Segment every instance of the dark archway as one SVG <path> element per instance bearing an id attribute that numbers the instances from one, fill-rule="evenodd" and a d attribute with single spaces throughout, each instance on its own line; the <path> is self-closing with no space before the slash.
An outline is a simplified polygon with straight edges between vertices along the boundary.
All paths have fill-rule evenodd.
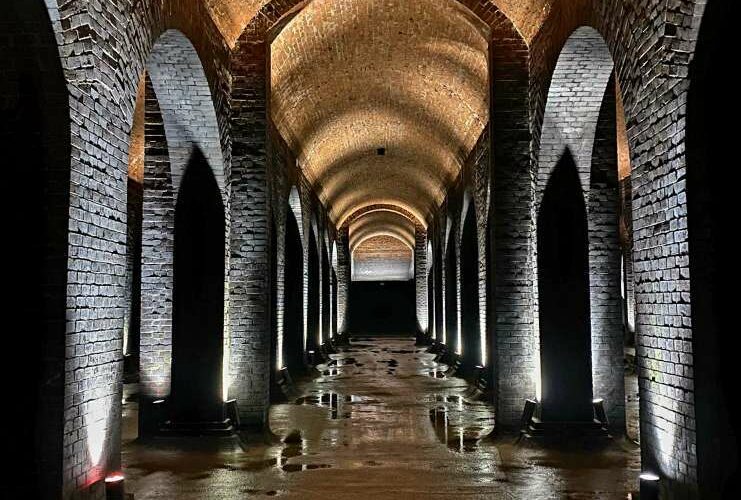
<path id="1" fill-rule="evenodd" d="M 337 335 L 338 329 L 338 280 L 335 268 L 333 268 L 331 272 L 332 278 L 332 302 L 331 306 L 332 308 L 331 321 L 332 325 L 331 328 L 331 336 Z"/>
<path id="2" fill-rule="evenodd" d="M 303 283 L 303 248 L 301 236 L 296 218 L 292 210 L 288 210 L 286 218 L 284 277 L 283 346 L 283 364 L 293 373 L 304 368 L 304 339 L 303 298 L 304 294 Z"/>
<path id="3" fill-rule="evenodd" d="M 59 496 L 62 484 L 65 360 L 65 322 L 69 213 L 70 160 L 71 156 L 68 93 L 49 14 L 43 0 L 11 0 L 9 5 L 4 5 L 0 29 L 0 63 L 4 71 L 0 83 L 0 143 L 2 147 L 6 190 L 22 190 L 22 197 L 13 197 L 12 211 L 8 213 L 6 232 L 13 237 L 6 245 L 8 263 L 24 274 L 13 281 L 6 308 L 23 321 L 23 329 L 8 335 L 7 352 L 23 356 L 21 367 L 8 361 L 6 380 L 12 380 L 9 399 L 23 416 L 15 421 L 7 446 L 17 454 L 12 461 L 3 487 L 9 498 L 53 498 Z"/>
<path id="4" fill-rule="evenodd" d="M 310 230 L 308 241 L 308 271 L 307 294 L 307 350 L 317 350 L 320 331 L 320 285 L 319 281 L 320 275 L 319 262 L 319 258 L 317 246 L 318 242 L 313 225 Z"/>
<path id="5" fill-rule="evenodd" d="M 434 267 L 434 280 L 435 328 L 436 341 L 444 342 L 444 300 L 442 287 L 443 283 L 442 274 L 442 254 L 441 245 L 438 245 L 437 251 L 435 253 L 435 258 L 433 263 Z"/>
<path id="6" fill-rule="evenodd" d="M 327 247 L 323 238 L 321 240 L 321 330 L 319 338 L 321 343 L 326 342 L 330 337 L 330 322 L 331 300 L 330 273 L 329 259 Z"/>
<path id="7" fill-rule="evenodd" d="M 467 210 L 463 226 L 461 245 L 461 296 L 462 362 L 465 367 L 470 369 L 482 363 L 482 353 L 480 323 L 479 278 L 479 260 L 478 243 L 475 210 L 472 203 Z"/>
<path id="8" fill-rule="evenodd" d="M 429 338 L 435 338 L 435 301 L 434 278 L 434 266 L 429 268 L 427 278 L 427 305 L 428 325 L 428 329 L 427 333 Z"/>
<path id="9" fill-rule="evenodd" d="M 174 422 L 215 422 L 223 419 L 222 368 L 223 360 L 225 240 L 225 217 L 220 190 L 210 166 L 199 149 L 195 148 L 185 170 L 177 200 L 175 216 L 173 303 L 172 404 L 172 417 Z"/>
<path id="10" fill-rule="evenodd" d="M 737 337 L 735 294 L 728 290 L 734 286 L 731 275 L 737 264 L 735 227 L 738 208 L 732 204 L 737 197 L 736 184 L 727 177 L 729 170 L 736 162 L 732 145 L 736 139 L 735 129 L 727 125 L 728 96 L 734 95 L 734 78 L 729 78 L 727 63 L 733 58 L 734 34 L 732 2 L 708 1 L 703 18 L 690 72 L 691 84 L 687 102 L 688 208 L 691 300 L 697 430 L 698 475 L 701 497 L 706 498 L 737 498 L 739 494 L 738 446 L 739 422 L 731 409 L 737 397 L 737 352 L 731 348 Z"/>
<path id="11" fill-rule="evenodd" d="M 453 352 L 459 352 L 458 337 L 458 318 L 457 295 L 456 264 L 455 239 L 453 229 L 451 229 L 446 247 L 445 260 L 445 332 L 446 344 L 450 347 Z"/>
<path id="12" fill-rule="evenodd" d="M 539 312 L 540 316 L 540 348 L 542 391 L 542 418 L 548 421 L 586 422 L 593 420 L 588 259 L 588 236 L 585 203 L 576 165 L 570 151 L 566 149 L 550 177 L 538 212 L 537 229 Z"/>

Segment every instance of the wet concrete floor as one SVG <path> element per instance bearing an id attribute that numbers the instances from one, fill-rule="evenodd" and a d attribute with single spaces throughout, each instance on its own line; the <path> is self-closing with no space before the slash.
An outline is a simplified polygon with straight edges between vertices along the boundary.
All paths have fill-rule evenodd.
<path id="1" fill-rule="evenodd" d="M 270 428 L 275 437 L 272 441 L 255 435 L 236 438 L 163 438 L 147 444 L 135 441 L 135 403 L 125 404 L 123 463 L 128 491 L 138 499 L 225 499 L 255 497 L 362 499 L 381 498 L 417 499 L 481 498 L 532 499 L 565 498 L 626 499 L 636 490 L 641 457 L 637 446 L 626 439 L 615 439 L 598 448 L 548 447 L 529 441 L 516 442 L 515 437 L 492 437 L 495 416 L 489 404 L 465 399 L 466 382 L 444 375 L 445 365 L 438 365 L 424 348 L 415 347 L 413 338 L 358 338 L 321 369 L 317 378 L 298 384 L 300 396 L 288 403 L 275 405 L 270 410 Z"/>

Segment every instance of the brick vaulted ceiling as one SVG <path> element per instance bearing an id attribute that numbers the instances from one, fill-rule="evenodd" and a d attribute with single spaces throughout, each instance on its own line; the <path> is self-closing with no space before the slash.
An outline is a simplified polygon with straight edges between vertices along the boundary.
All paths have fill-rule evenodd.
<path id="1" fill-rule="evenodd" d="M 447 186 L 457 175 L 462 164 L 488 121 L 488 97 L 487 86 L 488 28 L 455 0 L 313 0 L 278 35 L 271 46 L 271 113 L 276 126 L 296 155 L 302 168 L 338 225 L 355 211 L 367 205 L 390 204 L 405 208 L 422 220 L 442 201 Z"/>
<path id="2" fill-rule="evenodd" d="M 396 207 L 422 223 L 444 198 L 446 192 L 488 122 L 488 27 L 457 0 L 310 0 L 271 42 L 271 115 L 276 127 L 295 154 L 300 166 L 338 226 L 355 213 L 370 206 Z M 383 236 L 376 244 L 394 238 L 406 245 L 413 244 L 414 226 L 402 215 L 381 211 L 354 220 L 351 226 L 351 247 L 374 236 Z M 269 0 L 205 0 L 228 43 L 234 45 L 244 27 Z M 548 14 L 553 0 L 491 0 L 515 25 L 527 42 L 532 39 Z"/>

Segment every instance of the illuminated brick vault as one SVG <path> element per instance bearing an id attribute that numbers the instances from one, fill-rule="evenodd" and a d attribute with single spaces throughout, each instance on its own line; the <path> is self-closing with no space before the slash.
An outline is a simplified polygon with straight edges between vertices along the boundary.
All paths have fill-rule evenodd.
<path id="1" fill-rule="evenodd" d="M 210 429 L 265 426 L 285 372 L 299 374 L 332 344 L 356 335 L 363 308 L 405 308 L 405 332 L 441 350 L 487 380 L 487 397 L 500 432 L 518 432 L 526 399 L 536 400 L 544 426 L 592 422 L 593 400 L 601 400 L 613 437 L 637 429 L 643 470 L 659 475 L 665 498 L 722 498 L 738 469 L 736 426 L 730 414 L 729 305 L 723 288 L 730 212 L 720 205 L 734 197 L 718 173 L 729 164 L 730 134 L 711 113 L 728 108 L 729 79 L 723 76 L 730 18 L 725 0 L 113 0 L 12 0 L 0 9 L 0 101 L 7 187 L 23 192 L 24 205 L 8 211 L 17 247 L 9 264 L 25 273 L 8 306 L 29 320 L 17 350 L 28 365 L 12 404 L 26 411 L 17 449 L 23 450 L 10 498 L 103 498 L 105 477 L 120 471 L 123 382 L 139 382 L 139 433 L 146 437 L 208 422 Z M 640 417 L 629 415 L 624 373 L 626 358 L 637 374 Z"/>

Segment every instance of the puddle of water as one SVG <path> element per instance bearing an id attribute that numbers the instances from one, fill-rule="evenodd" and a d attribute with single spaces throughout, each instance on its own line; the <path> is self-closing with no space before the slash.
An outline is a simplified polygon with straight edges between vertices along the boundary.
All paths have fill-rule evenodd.
<path id="1" fill-rule="evenodd" d="M 439 441 L 447 446 L 450 450 L 461 453 L 476 451 L 479 447 L 480 440 L 490 435 L 494 427 L 494 416 L 483 406 L 474 408 L 459 395 L 436 395 L 431 399 L 437 405 L 429 410 L 430 420 Z M 478 412 L 485 412 L 487 415 L 475 416 Z"/>
<path id="2" fill-rule="evenodd" d="M 330 418 L 334 420 L 351 418 L 353 410 L 344 408 L 347 407 L 351 408 L 355 405 L 364 404 L 380 404 L 378 400 L 362 396 L 354 395 L 343 395 L 333 392 L 320 392 L 315 395 L 309 395 L 300 397 L 295 400 L 293 404 L 300 405 L 309 405 L 326 408 L 330 409 Z"/>

